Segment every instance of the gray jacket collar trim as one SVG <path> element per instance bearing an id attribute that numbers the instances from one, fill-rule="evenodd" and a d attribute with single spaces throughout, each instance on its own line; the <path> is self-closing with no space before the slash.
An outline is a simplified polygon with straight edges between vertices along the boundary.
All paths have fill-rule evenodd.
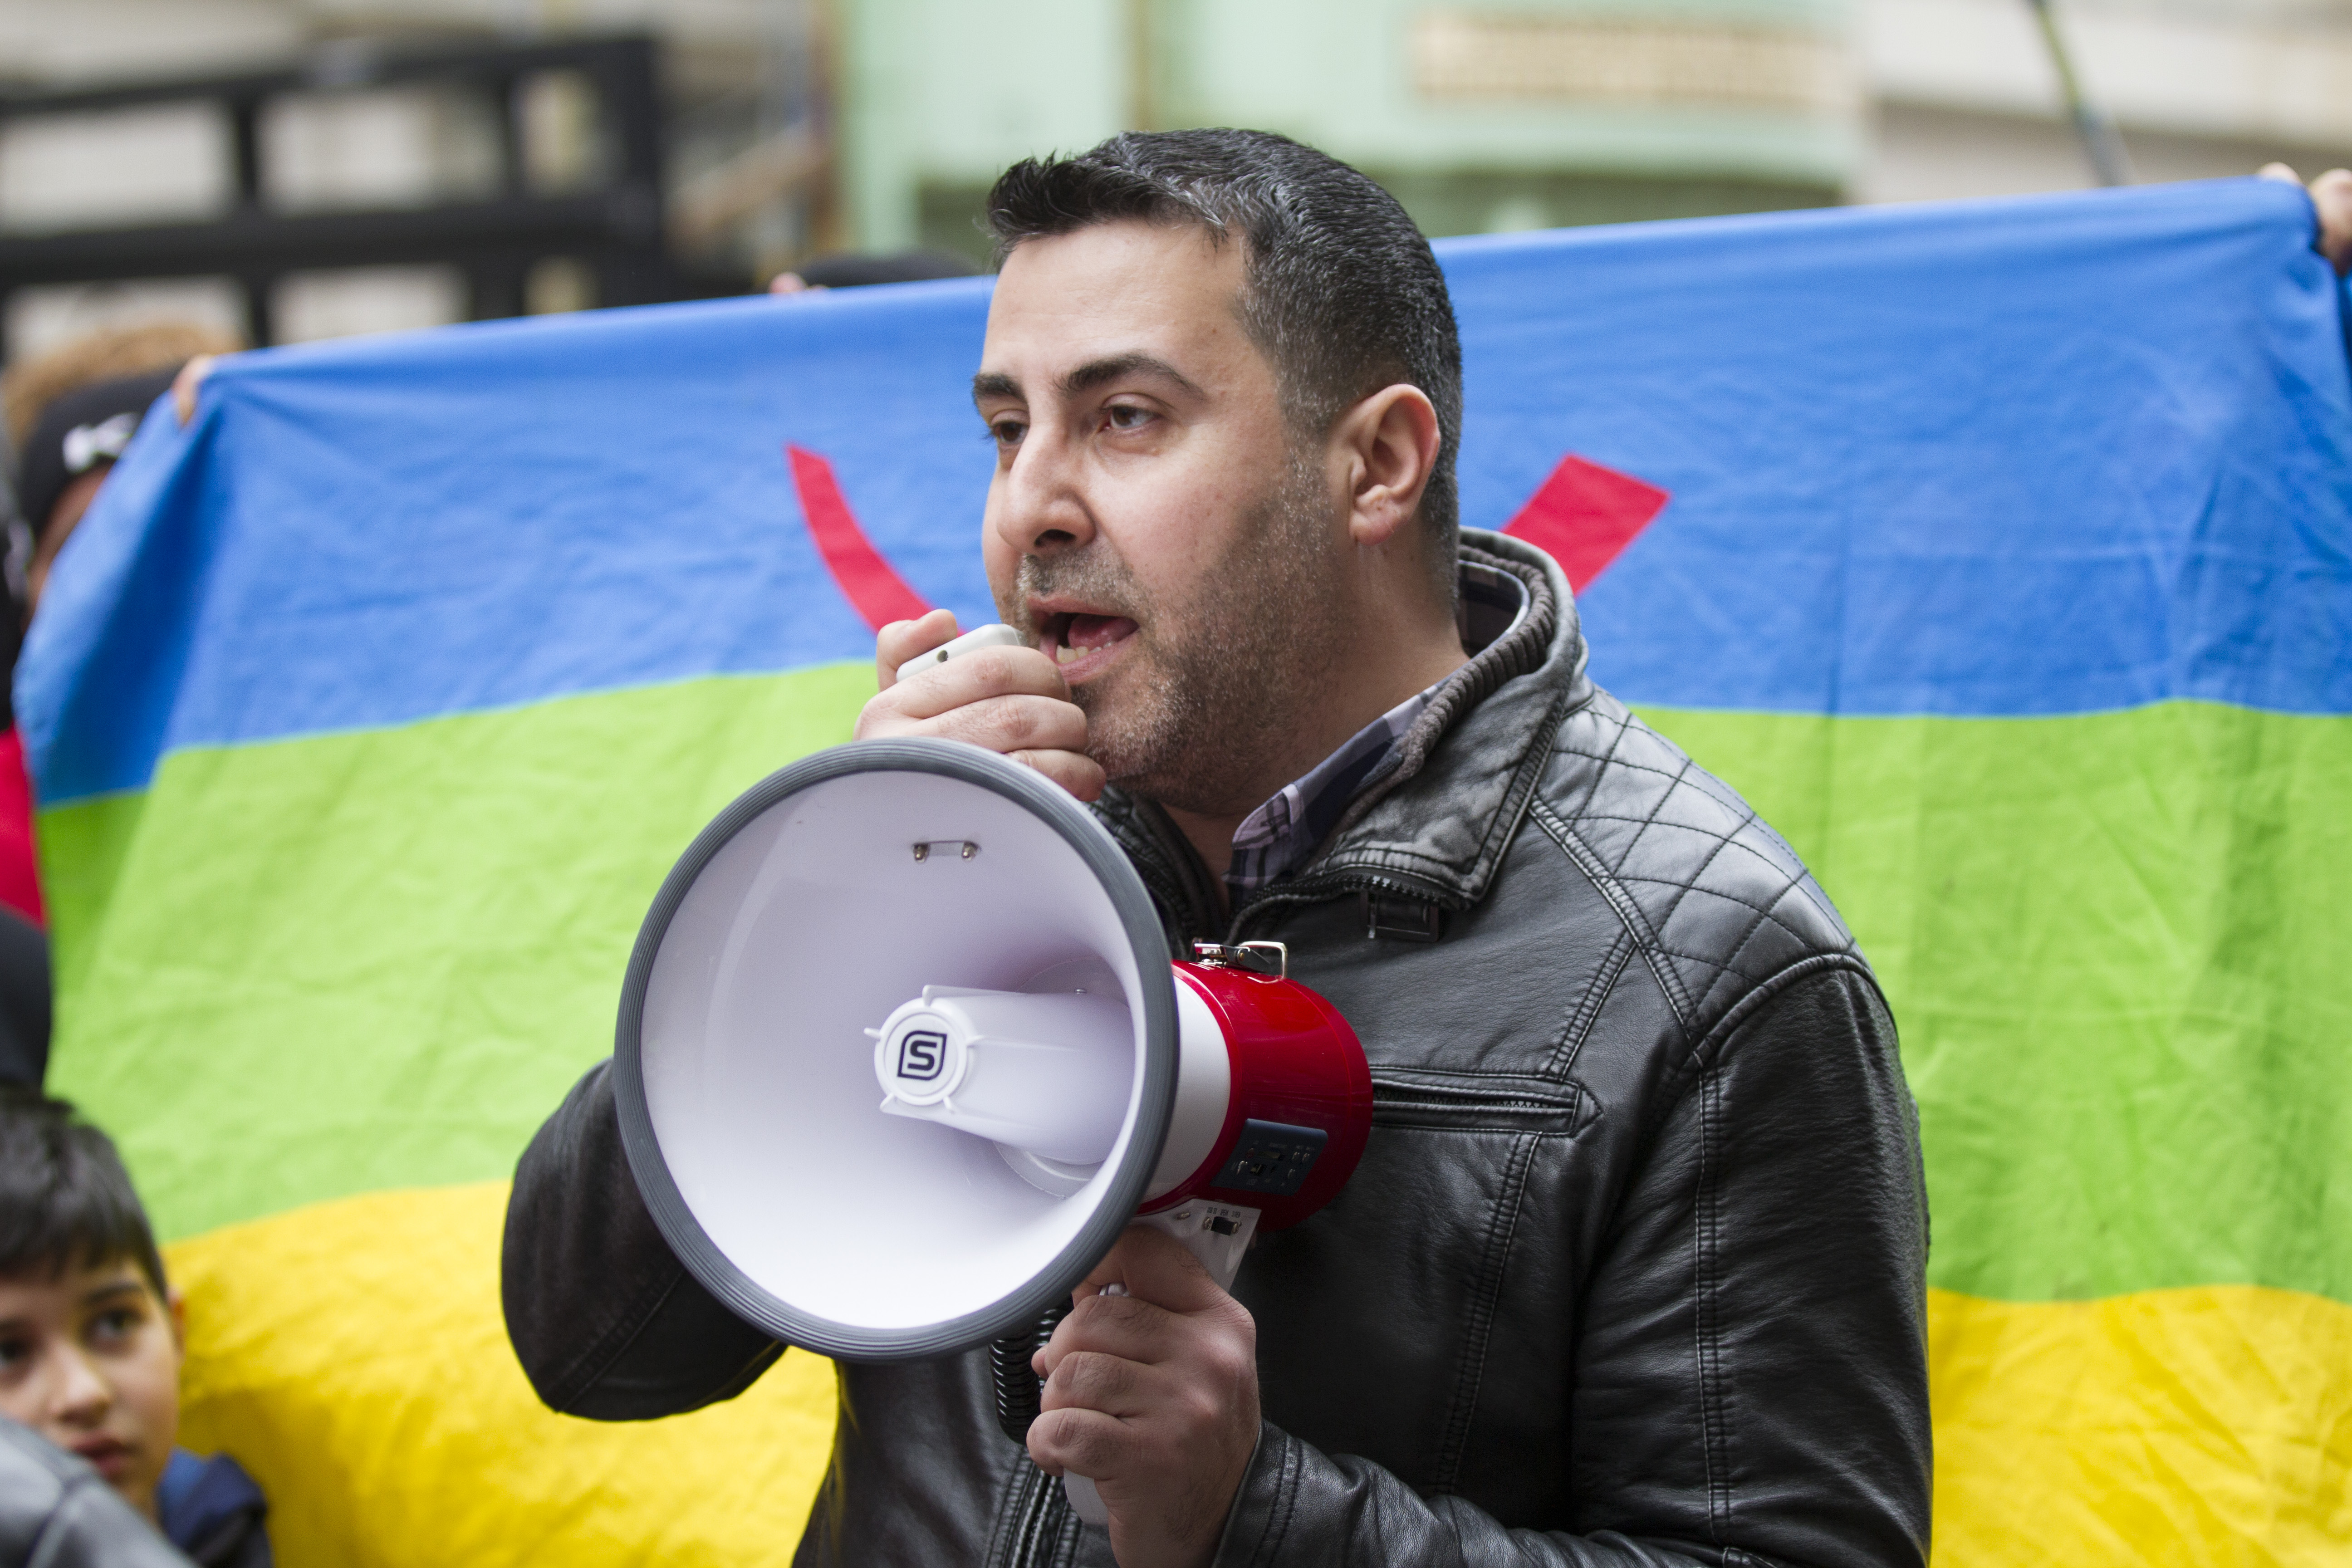
<path id="1" fill-rule="evenodd" d="M 1441 688 L 1399 745 L 1399 763 L 1352 804 L 1299 882 L 1357 872 L 1400 882 L 1448 907 L 1463 908 L 1481 899 L 1528 805 L 1559 720 L 1592 694 L 1572 592 L 1557 564 L 1539 550 L 1499 534 L 1464 530 L 1463 559 L 1512 574 L 1530 593 L 1529 612 L 1510 633 L 1479 652 Z"/>

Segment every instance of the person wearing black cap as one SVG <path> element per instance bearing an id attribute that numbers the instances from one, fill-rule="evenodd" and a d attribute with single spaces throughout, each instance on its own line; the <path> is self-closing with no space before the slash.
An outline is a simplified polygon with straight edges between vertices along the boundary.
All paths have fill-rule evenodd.
<path id="1" fill-rule="evenodd" d="M 16 497 L 25 533 L 10 540 L 11 587 L 20 583 L 25 618 L 29 620 L 58 553 L 88 510 L 117 458 L 121 457 L 149 407 L 172 386 L 178 366 L 164 370 L 98 383 L 62 395 L 42 412 L 26 444 Z"/>
<path id="2" fill-rule="evenodd" d="M 8 527 L 6 584 L 16 613 L 0 623 L 0 647 L 13 668 L 16 641 L 29 622 L 58 552 L 88 510 L 150 405 L 172 386 L 177 365 L 150 373 L 99 382 L 60 395 L 41 410 L 24 443 L 16 491 L 16 517 Z M 49 1047 L 52 994 L 32 819 L 33 802 L 6 685 L 0 685 L 0 1082 L 38 1086 L 44 1079 Z"/>

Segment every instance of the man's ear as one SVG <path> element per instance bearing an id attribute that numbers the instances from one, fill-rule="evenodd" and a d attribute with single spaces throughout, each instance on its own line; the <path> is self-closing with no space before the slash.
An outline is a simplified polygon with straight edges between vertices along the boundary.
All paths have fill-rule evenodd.
<path id="1" fill-rule="evenodd" d="M 176 1286 L 169 1289 L 165 1299 L 166 1313 L 171 1327 L 175 1353 L 184 1360 L 185 1349 L 185 1297 Z"/>
<path id="2" fill-rule="evenodd" d="M 1396 383 L 1360 401 L 1342 416 L 1332 435 L 1348 473 L 1350 541 L 1360 547 L 1380 547 L 1395 538 L 1412 523 L 1440 453 L 1442 439 L 1435 407 L 1421 388 Z"/>

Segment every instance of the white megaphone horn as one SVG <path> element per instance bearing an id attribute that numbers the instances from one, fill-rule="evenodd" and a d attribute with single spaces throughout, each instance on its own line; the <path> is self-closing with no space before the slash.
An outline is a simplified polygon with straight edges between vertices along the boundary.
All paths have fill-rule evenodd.
<path id="1" fill-rule="evenodd" d="M 1372 1090 L 1361 1045 L 1336 1009 L 1292 979 L 1277 944 L 1199 945 L 1192 962 L 1171 963 L 1162 926 L 1136 869 L 1091 813 L 1035 772 L 964 742 L 917 739 L 854 742 L 810 756 L 756 784 L 704 829 L 665 880 L 636 940 L 619 1006 L 614 1081 L 625 1150 L 656 1225 L 691 1273 L 736 1314 L 780 1340 L 852 1362 L 933 1357 L 993 1342 L 1001 1420 L 1017 1441 L 1036 1412 L 1038 1387 L 1027 1359 L 1123 1229 L 1139 1218 L 1174 1234 L 1228 1288 L 1255 1232 L 1298 1224 L 1335 1196 L 1352 1173 L 1369 1134 Z M 1068 1478 L 1074 1505 L 1099 1523 L 1091 1483 Z"/>

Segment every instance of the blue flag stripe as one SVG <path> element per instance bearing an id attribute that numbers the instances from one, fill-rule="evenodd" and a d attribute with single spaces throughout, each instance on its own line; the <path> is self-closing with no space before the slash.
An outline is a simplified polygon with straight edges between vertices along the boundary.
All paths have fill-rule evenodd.
<path id="1" fill-rule="evenodd" d="M 1465 522 L 1501 527 L 1571 452 L 1667 491 L 1671 500 L 1582 598 L 1597 677 L 1632 700 L 1688 707 L 1835 714 L 2030 715 L 2111 710 L 2186 697 L 2305 714 L 2352 710 L 2352 398 L 2342 288 L 2312 250 L 2309 203 L 2287 186 L 2240 181 L 2003 202 L 1706 220 L 1443 243 L 1465 343 Z M 913 592 L 971 622 L 992 616 L 976 542 L 992 457 L 963 392 L 978 361 L 990 284 L 982 280 L 656 308 L 270 351 L 225 362 L 188 431 L 155 415 L 61 562 L 18 675 L 18 708 L 46 802 L 141 785 L 163 750 L 365 728 L 713 673 L 776 670 L 871 655 L 871 633 L 828 574 L 805 525 L 784 455 L 788 442 L 825 458 L 859 526 Z"/>

